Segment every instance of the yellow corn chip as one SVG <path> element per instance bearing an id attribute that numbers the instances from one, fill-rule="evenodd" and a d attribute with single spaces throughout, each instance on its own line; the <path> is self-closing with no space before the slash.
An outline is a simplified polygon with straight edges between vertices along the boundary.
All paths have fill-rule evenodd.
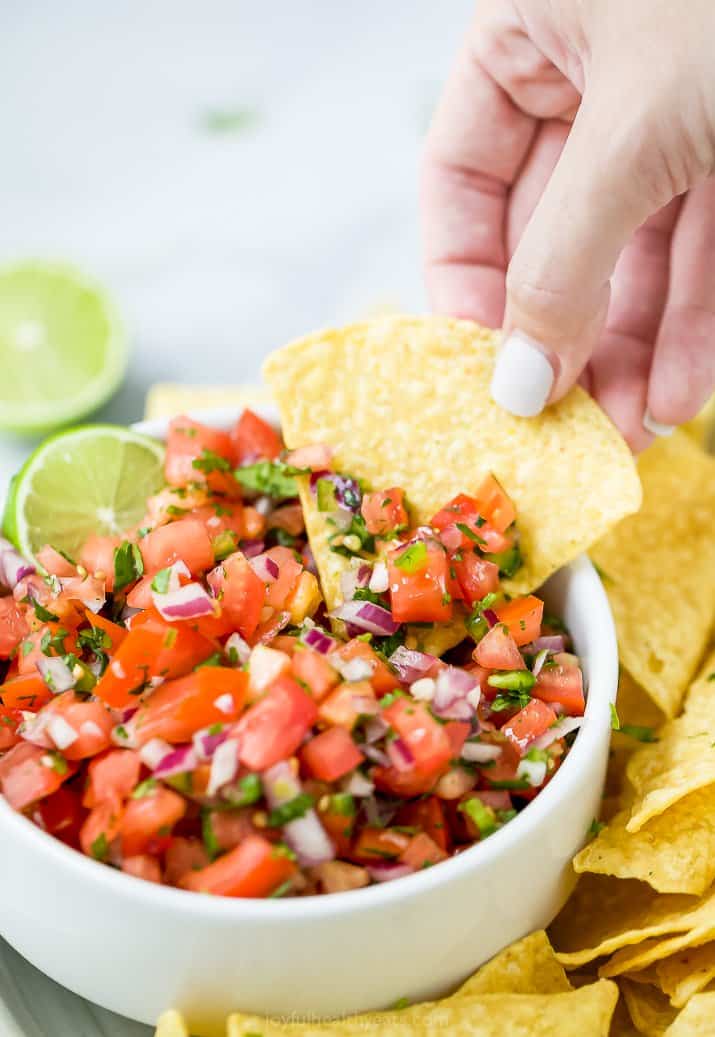
<path id="1" fill-rule="evenodd" d="M 709 942 L 682 951 L 660 961 L 656 965 L 658 980 L 662 990 L 669 996 L 672 1004 L 676 1007 L 681 1007 L 687 1003 L 692 996 L 705 989 L 711 981 L 715 979 L 715 942 Z"/>
<path id="2" fill-rule="evenodd" d="M 715 786 L 708 786 L 687 795 L 662 814 L 653 818 L 634 833 L 627 832 L 627 825 L 630 815 L 630 806 L 620 811 L 574 859 L 574 867 L 577 873 L 587 872 L 641 880 L 662 893 L 685 893 L 698 895 L 704 893 L 715 879 Z"/>
<path id="3" fill-rule="evenodd" d="M 684 714 L 666 724 L 659 732 L 659 741 L 639 749 L 630 759 L 627 766 L 628 781 L 635 794 L 627 827 L 628 832 L 637 832 L 652 818 L 663 813 L 693 791 L 715 784 L 715 753 L 712 748 L 715 737 L 715 683 L 709 679 L 715 672 L 715 651 L 707 659 L 686 699 Z"/>
<path id="4" fill-rule="evenodd" d="M 157 1023 L 155 1037 L 189 1037 L 189 1032 L 181 1014 L 173 1010 L 162 1013 Z"/>
<path id="5" fill-rule="evenodd" d="M 664 1037 L 711 1037 L 715 1032 L 715 990 L 714 992 L 698 994 L 690 1001 L 665 1033 Z"/>
<path id="6" fill-rule="evenodd" d="M 615 1010 L 611 1025 L 610 1037 L 639 1037 L 639 1031 L 636 1030 L 633 1024 L 624 998 L 620 997 Z"/>
<path id="7" fill-rule="evenodd" d="M 569 991 L 573 989 L 562 966 L 559 962 L 545 932 L 540 929 L 502 951 L 481 968 L 461 986 L 453 997 L 500 993 L 529 994 L 549 994 Z"/>
<path id="8" fill-rule="evenodd" d="M 383 1037 L 433 1037 L 440 1033 L 458 1034 L 463 1037 L 515 1037 L 607 1037 L 618 994 L 616 984 L 602 980 L 578 990 L 552 994 L 491 994 L 448 998 L 440 1002 L 420 1004 L 399 1011 L 367 1014 L 319 1024 L 275 1022 L 258 1016 L 232 1015 L 228 1022 L 228 1037 L 322 1037 L 363 1037 L 367 1033 L 378 1033 Z"/>
<path id="9" fill-rule="evenodd" d="M 713 395 L 700 412 L 692 421 L 682 427 L 703 449 L 712 453 L 715 449 L 715 395 Z"/>
<path id="10" fill-rule="evenodd" d="M 388 317 L 310 335 L 271 355 L 265 365 L 265 374 L 280 408 L 285 439 L 290 447 L 323 441 L 334 447 L 336 468 L 362 478 L 375 487 L 404 487 L 416 521 L 425 522 L 458 492 L 475 492 L 486 474 L 494 473 L 516 504 L 524 566 L 506 586 L 513 592 L 531 591 L 639 506 L 641 493 L 633 460 L 623 440 L 596 404 L 578 388 L 535 420 L 511 417 L 490 400 L 489 386 L 499 335 L 470 322 L 438 317 Z M 308 521 L 311 543 L 330 607 L 339 602 L 339 562 L 326 543 L 324 521 L 303 489 L 303 505 L 313 515 Z"/>
<path id="11" fill-rule="evenodd" d="M 667 718 L 663 712 L 648 694 L 630 675 L 627 670 L 622 669 L 619 678 L 617 701 L 617 707 L 619 718 L 622 724 L 655 728 L 660 727 Z M 630 744 L 638 748 L 638 742 L 631 739 Z"/>
<path id="12" fill-rule="evenodd" d="M 145 418 L 149 419 L 174 416 L 192 410 L 220 408 L 262 407 L 270 405 L 272 401 L 270 392 L 265 386 L 257 385 L 215 386 L 194 386 L 175 383 L 156 383 L 148 392 L 145 403 Z"/>
<path id="13" fill-rule="evenodd" d="M 666 1032 L 677 1016 L 677 1010 L 671 1006 L 666 996 L 659 990 L 652 986 L 622 980 L 620 985 L 632 1020 L 638 1032 L 648 1037 L 664 1037 Z"/>
<path id="14" fill-rule="evenodd" d="M 659 980 L 657 969 L 659 963 L 655 963 L 644 968 L 634 971 L 630 971 L 623 973 L 624 977 L 634 982 L 648 984 L 661 987 Z M 644 940 L 644 944 L 650 942 Z"/>
<path id="15" fill-rule="evenodd" d="M 557 953 L 558 960 L 567 968 L 578 968 L 597 958 L 654 937 L 687 931 L 697 924 L 697 916 L 692 920 L 695 911 L 702 907 L 703 899 L 682 895 L 658 895 L 645 883 L 629 880 L 622 881 L 598 875 L 584 875 L 580 879 L 572 896 L 550 928 L 550 935 Z"/>
<path id="16" fill-rule="evenodd" d="M 715 618 L 715 537 L 712 532 L 715 509 L 715 460 L 704 453 L 681 431 L 657 441 L 640 456 L 638 466 L 644 493 L 643 506 L 639 513 L 626 519 L 593 547 L 591 555 L 604 573 L 604 584 L 614 613 L 623 665 L 669 718 L 678 712 L 683 695 L 704 650 Z"/>
<path id="17" fill-rule="evenodd" d="M 663 939 L 646 940 L 639 946 L 623 948 L 599 969 L 599 975 L 605 978 L 613 978 L 628 972 L 644 969 L 672 955 L 708 942 L 715 938 L 715 924 L 712 920 L 712 906 L 710 910 L 711 919 L 709 923 L 699 924 L 685 932 L 669 936 Z"/>

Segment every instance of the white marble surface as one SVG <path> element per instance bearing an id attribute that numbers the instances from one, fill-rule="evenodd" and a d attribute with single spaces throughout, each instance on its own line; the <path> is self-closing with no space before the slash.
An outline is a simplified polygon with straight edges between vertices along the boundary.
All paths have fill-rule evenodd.
<path id="1" fill-rule="evenodd" d="M 0 262 L 26 256 L 57 257 L 75 262 L 103 280 L 115 296 L 130 330 L 134 356 L 125 386 L 99 417 L 124 422 L 140 417 L 147 387 L 157 380 L 227 382 L 255 378 L 264 354 L 291 337 L 327 323 L 355 318 L 383 302 L 417 310 L 425 308 L 419 264 L 417 173 L 422 138 L 439 88 L 473 7 L 472 0 L 438 4 L 430 0 L 201 0 L 133 0 L 116 6 L 91 0 L 5 0 L 0 6 L 0 140 Z M 208 111 L 250 109 L 255 121 L 239 133 L 209 132 L 203 124 Z M 31 443 L 4 437 L 0 443 L 0 485 L 27 452 Z"/>

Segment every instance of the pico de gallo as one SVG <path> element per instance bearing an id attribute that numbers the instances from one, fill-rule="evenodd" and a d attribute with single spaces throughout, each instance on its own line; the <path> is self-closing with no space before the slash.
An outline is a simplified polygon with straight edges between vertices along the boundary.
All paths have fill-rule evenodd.
<path id="1" fill-rule="evenodd" d="M 446 502 L 427 525 L 415 527 L 402 488 L 367 488 L 350 475 L 333 470 L 331 450 L 315 444 L 288 453 L 274 427 L 247 409 L 230 431 L 215 430 L 181 416 L 169 425 L 164 488 L 147 501 L 145 519 L 121 537 L 91 536 L 74 559 L 47 544 L 32 565 L 0 539 L 0 788 L 7 802 L 45 831 L 89 857 L 134 876 L 192 891 L 237 897 L 279 897 L 351 890 L 412 874 L 480 842 L 510 821 L 553 778 L 580 724 L 585 705 L 582 672 L 565 630 L 534 594 L 510 599 L 499 582 L 519 564 L 514 504 L 494 477 Z M 330 612 L 322 599 L 295 477 L 304 475 L 327 524 L 331 549 L 343 556 L 342 601 Z M 413 648 L 414 630 L 457 620 L 464 624 L 466 639 L 440 659 Z"/>

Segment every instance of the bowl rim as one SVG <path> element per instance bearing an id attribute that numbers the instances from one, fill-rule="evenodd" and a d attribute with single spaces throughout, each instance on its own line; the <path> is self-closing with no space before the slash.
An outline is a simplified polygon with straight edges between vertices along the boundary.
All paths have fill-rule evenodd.
<path id="1" fill-rule="evenodd" d="M 0 793 L 0 828 L 5 828 L 7 838 L 20 841 L 28 853 L 46 854 L 55 869 L 63 868 L 79 881 L 91 884 L 116 897 L 132 899 L 153 909 L 164 909 L 229 925 L 265 920 L 306 921 L 383 906 L 428 893 L 461 877 L 517 847 L 572 795 L 578 771 L 596 750 L 604 727 L 610 726 L 610 708 L 617 696 L 618 658 L 615 628 L 608 600 L 596 570 L 585 554 L 563 568 L 583 584 L 582 595 L 588 598 L 589 624 L 600 629 L 597 650 L 590 661 L 589 690 L 583 724 L 565 759 L 548 785 L 510 822 L 486 839 L 433 867 L 393 881 L 345 892 L 282 899 L 241 898 L 198 896 L 193 892 L 151 883 L 91 859 L 42 830 L 29 819 L 14 810 Z M 188 411 L 190 416 L 219 427 L 235 420 L 245 407 Z M 161 438 L 170 418 L 158 418 L 132 424 L 134 431 Z M 251 409 L 276 423 L 277 413 L 273 407 L 257 405 Z"/>

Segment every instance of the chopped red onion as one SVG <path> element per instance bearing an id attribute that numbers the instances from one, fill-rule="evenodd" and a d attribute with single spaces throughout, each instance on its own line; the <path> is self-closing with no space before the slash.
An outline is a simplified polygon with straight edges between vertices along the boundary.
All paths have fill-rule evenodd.
<path id="1" fill-rule="evenodd" d="M 129 723 L 116 725 L 111 731 L 110 736 L 112 743 L 121 747 L 126 748 L 135 749 L 139 748 L 138 744 L 138 740 L 135 727 L 132 721 L 127 722 Z"/>
<path id="2" fill-rule="evenodd" d="M 462 749 L 461 756 L 465 761 L 481 764 L 486 764 L 499 758 L 503 752 L 500 746 L 487 743 L 470 742 L 466 741 Z"/>
<path id="3" fill-rule="evenodd" d="M 334 848 L 314 810 L 310 809 L 301 817 L 287 823 L 282 827 L 286 840 L 297 855 L 302 866 L 313 866 L 335 858 Z M 263 791 L 269 806 L 274 809 L 281 806 L 297 797 L 302 791 L 301 783 L 286 761 L 282 761 L 265 771 L 262 775 Z"/>
<path id="4" fill-rule="evenodd" d="M 258 644 L 252 650 L 249 662 L 249 669 L 250 685 L 253 690 L 261 692 L 268 688 L 290 665 L 290 657 L 285 653 L 262 644 Z"/>
<path id="5" fill-rule="evenodd" d="M 408 745 L 402 739 L 398 737 L 387 744 L 387 753 L 393 766 L 400 772 L 405 772 L 411 770 L 414 764 L 414 756 Z"/>
<path id="6" fill-rule="evenodd" d="M 381 636 L 388 636 L 396 632 L 399 626 L 394 620 L 389 610 L 371 602 L 363 601 L 350 601 L 344 603 L 337 609 L 330 613 L 331 618 L 341 619 L 362 630 Z"/>
<path id="7" fill-rule="evenodd" d="M 207 792 L 209 796 L 215 795 L 221 788 L 234 780 L 238 773 L 239 767 L 239 744 L 234 738 L 225 741 L 215 749 L 212 759 L 209 781 Z"/>
<path id="8" fill-rule="evenodd" d="M 495 626 L 499 623 L 498 615 L 491 609 L 484 609 L 482 612 L 483 617 L 485 618 L 491 628 Z"/>
<path id="9" fill-rule="evenodd" d="M 351 601 L 354 598 L 355 592 L 358 588 L 363 588 L 368 586 L 371 572 L 371 567 L 365 563 L 351 566 L 343 571 L 340 576 L 340 585 L 343 602 Z"/>
<path id="10" fill-rule="evenodd" d="M 456 551 L 461 547 L 462 541 L 462 532 L 454 525 L 449 525 L 440 532 L 440 539 L 448 551 Z"/>
<path id="11" fill-rule="evenodd" d="M 448 666 L 440 670 L 436 678 L 435 692 L 432 701 L 432 709 L 438 715 L 444 718 L 459 720 L 470 720 L 476 709 L 468 697 L 479 685 L 473 675 L 462 669 L 452 666 Z"/>
<path id="12" fill-rule="evenodd" d="M 539 749 L 546 749 L 554 742 L 582 726 L 585 718 L 581 716 L 576 717 L 564 716 L 531 743 L 532 747 Z"/>
<path id="13" fill-rule="evenodd" d="M 210 760 L 216 750 L 228 737 L 228 730 L 224 728 L 216 733 L 210 733 L 211 728 L 205 728 L 193 734 L 193 746 L 198 758 L 204 761 Z"/>
<path id="14" fill-rule="evenodd" d="M 402 683 L 411 684 L 427 674 L 436 661 L 436 656 L 409 649 L 402 645 L 397 647 L 388 660 L 390 664 L 395 670 Z"/>
<path id="15" fill-rule="evenodd" d="M 534 661 L 532 669 L 532 672 L 535 677 L 539 675 L 548 657 L 552 652 L 548 649 L 544 648 L 538 652 Z"/>
<path id="16" fill-rule="evenodd" d="M 364 798 L 363 808 L 366 820 L 370 826 L 379 827 L 384 827 L 389 825 L 397 812 L 400 800 L 389 800 L 382 797 L 379 800 L 375 795 L 370 795 Z"/>
<path id="17" fill-rule="evenodd" d="M 131 607 L 132 606 L 125 605 L 122 610 L 120 616 L 121 621 L 125 623 L 130 620 L 136 615 L 143 611 L 142 609 Z"/>
<path id="18" fill-rule="evenodd" d="M 253 501 L 253 506 L 258 513 L 264 517 L 268 515 L 273 510 L 274 506 L 272 499 L 268 496 L 262 495 Z"/>
<path id="19" fill-rule="evenodd" d="M 214 602 L 204 588 L 197 581 L 185 585 L 176 590 L 162 594 L 152 590 L 152 598 L 155 606 L 163 618 L 170 620 L 193 619 L 214 614 Z"/>
<path id="20" fill-rule="evenodd" d="M 315 562 L 314 556 L 309 544 L 306 543 L 302 551 L 304 565 L 307 571 L 314 575 L 318 576 L 317 566 Z"/>
<path id="21" fill-rule="evenodd" d="M 387 722 L 380 716 L 376 715 L 368 720 L 364 727 L 364 739 L 367 744 L 372 744 L 377 741 L 385 735 L 389 729 Z"/>
<path id="22" fill-rule="evenodd" d="M 246 558 L 250 559 L 260 555 L 264 551 L 265 545 L 264 541 L 259 539 L 249 539 L 241 542 L 240 549 Z"/>
<path id="23" fill-rule="evenodd" d="M 371 678 L 376 666 L 376 660 L 357 657 L 347 660 L 342 659 L 338 653 L 331 653 L 329 661 L 340 674 L 344 680 L 350 683 L 365 680 Z"/>
<path id="24" fill-rule="evenodd" d="M 478 790 L 478 797 L 483 804 L 490 807 L 494 810 L 508 810 L 512 809 L 513 805 L 509 792 L 505 790 Z"/>
<path id="25" fill-rule="evenodd" d="M 13 590 L 24 577 L 34 574 L 36 570 L 34 566 L 22 557 L 8 540 L 0 537 L 0 583 Z"/>
<path id="26" fill-rule="evenodd" d="M 387 767 L 391 765 L 392 761 L 385 751 L 379 749 L 374 744 L 358 744 L 358 749 L 360 749 L 367 758 L 381 766 Z"/>
<path id="27" fill-rule="evenodd" d="M 217 564 L 206 576 L 206 580 L 210 591 L 214 598 L 218 598 L 222 590 L 225 576 L 225 571 L 222 563 Z"/>
<path id="28" fill-rule="evenodd" d="M 386 861 L 367 866 L 367 870 L 373 880 L 379 883 L 404 877 L 413 874 L 414 870 L 411 866 L 395 861 Z"/>
<path id="29" fill-rule="evenodd" d="M 287 761 L 281 761 L 262 773 L 261 778 L 264 794 L 269 805 L 272 809 L 278 807 L 300 795 L 303 787 Z"/>
<path id="30" fill-rule="evenodd" d="M 226 692 L 216 698 L 213 703 L 214 707 L 220 712 L 226 715 L 229 715 L 235 712 L 235 705 L 233 697 L 230 693 Z"/>
<path id="31" fill-rule="evenodd" d="M 547 769 L 547 765 L 545 761 L 541 760 L 531 760 L 524 758 L 519 762 L 516 771 L 516 780 L 524 780 L 532 787 L 538 787 L 542 785 L 546 777 Z"/>
<path id="32" fill-rule="evenodd" d="M 544 650 L 548 650 L 555 653 L 565 651 L 566 647 L 566 638 L 562 635 L 545 635 L 536 639 L 529 644 L 524 646 L 523 651 L 529 654 L 536 654 Z"/>
<path id="33" fill-rule="evenodd" d="M 22 722 L 19 727 L 18 732 L 25 740 L 40 747 L 49 749 L 53 748 L 53 743 L 47 731 L 50 713 L 45 711 L 36 714 L 28 711 L 22 711 Z"/>
<path id="34" fill-rule="evenodd" d="M 147 767 L 153 771 L 159 764 L 163 758 L 173 752 L 173 747 L 161 738 L 153 738 L 139 749 L 139 755 L 141 760 Z"/>
<path id="35" fill-rule="evenodd" d="M 294 449 L 285 456 L 285 463 L 290 466 L 303 469 L 310 469 L 314 472 L 325 470 L 332 463 L 333 452 L 332 448 L 326 444 L 316 443 Z"/>
<path id="36" fill-rule="evenodd" d="M 361 508 L 362 493 L 359 485 L 354 479 L 326 470 L 312 471 L 310 479 L 310 488 L 313 494 L 317 493 L 317 484 L 319 480 L 326 480 L 332 483 L 335 489 L 335 499 L 340 508 L 350 513 L 350 517 Z"/>
<path id="37" fill-rule="evenodd" d="M 351 697 L 351 702 L 357 713 L 363 716 L 375 717 L 380 711 L 380 706 L 374 696 L 367 695 L 353 694 Z"/>
<path id="38" fill-rule="evenodd" d="M 274 559 L 264 552 L 249 559 L 249 564 L 258 577 L 265 583 L 271 583 L 277 580 L 280 574 L 280 569 Z"/>
<path id="39" fill-rule="evenodd" d="M 239 663 L 242 665 L 249 661 L 251 652 L 251 648 L 242 636 L 235 631 L 227 640 L 224 647 L 226 655 L 231 658 L 231 649 L 235 650 Z"/>
<path id="40" fill-rule="evenodd" d="M 176 774 L 185 773 L 194 769 L 198 763 L 198 759 L 192 745 L 182 745 L 163 756 L 152 772 L 156 778 L 166 778 Z"/>
<path id="41" fill-rule="evenodd" d="M 120 711 L 120 717 L 119 722 L 122 724 L 126 724 L 138 711 L 138 707 L 132 706 L 124 709 Z"/>
<path id="42" fill-rule="evenodd" d="M 102 738 L 104 733 L 102 728 L 96 723 L 90 720 L 82 722 L 79 729 L 79 734 L 85 736 L 90 736 L 94 738 Z"/>
<path id="43" fill-rule="evenodd" d="M 50 712 L 47 723 L 47 731 L 54 744 L 58 750 L 62 751 L 74 743 L 79 737 L 78 733 L 68 722 L 64 717 L 58 714 L 54 714 Z"/>
<path id="44" fill-rule="evenodd" d="M 326 655 L 335 648 L 337 644 L 336 640 L 319 627 L 313 626 L 304 630 L 301 634 L 299 640 L 304 644 L 322 655 Z"/>
<path id="45" fill-rule="evenodd" d="M 389 587 L 389 580 L 388 571 L 386 563 L 382 561 L 377 561 L 373 567 L 368 584 L 369 589 L 375 593 L 383 593 L 387 591 Z"/>
<path id="46" fill-rule="evenodd" d="M 341 790 L 346 793 L 354 796 L 357 798 L 363 798 L 372 794 L 376 786 L 358 770 L 354 770 L 341 784 Z"/>
<path id="47" fill-rule="evenodd" d="M 47 686 L 55 695 L 75 687 L 76 680 L 67 664 L 59 657 L 49 657 L 43 656 L 37 661 L 36 666 Z"/>

